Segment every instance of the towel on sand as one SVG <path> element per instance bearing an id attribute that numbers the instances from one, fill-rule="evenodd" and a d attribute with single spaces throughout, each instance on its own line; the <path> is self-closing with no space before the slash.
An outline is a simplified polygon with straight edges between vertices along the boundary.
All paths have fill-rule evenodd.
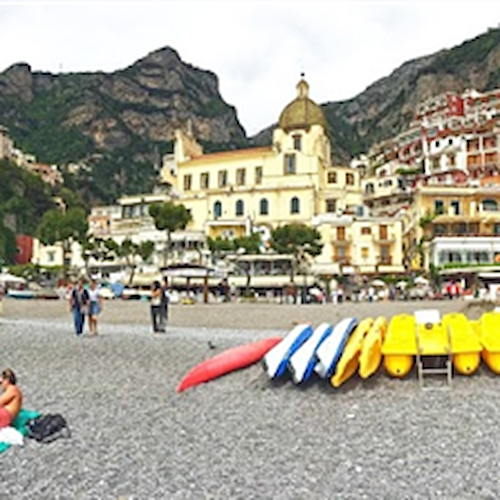
<path id="1" fill-rule="evenodd" d="M 26 435 L 28 429 L 27 426 L 28 422 L 33 419 L 38 418 L 41 414 L 36 411 L 32 411 L 21 409 L 16 419 L 12 422 L 11 426 L 16 429 L 24 436 Z M 10 447 L 10 445 L 4 442 L 0 442 L 0 453 L 4 451 Z"/>

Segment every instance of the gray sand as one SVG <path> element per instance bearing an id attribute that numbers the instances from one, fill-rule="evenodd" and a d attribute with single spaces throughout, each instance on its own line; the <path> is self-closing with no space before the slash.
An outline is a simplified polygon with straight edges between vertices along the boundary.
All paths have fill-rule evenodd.
<path id="1" fill-rule="evenodd" d="M 309 321 L 316 324 L 355 313 L 360 318 L 379 313 L 390 315 L 430 306 L 446 311 L 464 308 L 463 302 L 351 304 L 339 306 L 202 305 L 173 307 L 167 335 L 152 335 L 146 302 L 112 302 L 101 317 L 101 335 L 96 338 L 76 338 L 64 303 L 6 300 L 4 318 L 0 324 L 0 367 L 10 366 L 18 373 L 27 409 L 62 413 L 70 424 L 74 437 L 45 445 L 28 440 L 23 448 L 11 448 L 0 456 L 0 498 L 193 499 L 392 499 L 415 498 L 478 499 L 499 497 L 500 380 L 482 367 L 474 377 L 456 377 L 451 391 L 420 391 L 413 371 L 405 380 L 390 379 L 381 370 L 367 382 L 354 378 L 338 390 L 317 379 L 298 389 L 288 378 L 270 383 L 259 364 L 177 394 L 174 388 L 191 367 L 225 349 L 263 337 L 288 333 L 294 322 Z M 480 309 L 468 308 L 476 316 Z"/>

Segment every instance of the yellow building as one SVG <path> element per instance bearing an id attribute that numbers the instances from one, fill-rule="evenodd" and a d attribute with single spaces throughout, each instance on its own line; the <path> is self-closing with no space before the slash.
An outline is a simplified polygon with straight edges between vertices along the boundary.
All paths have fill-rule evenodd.
<path id="1" fill-rule="evenodd" d="M 409 218 L 412 222 L 408 229 L 406 242 L 407 250 L 420 245 L 423 253 L 423 266 L 428 269 L 431 264 L 438 269 L 485 266 L 492 266 L 500 262 L 500 190 L 495 186 L 473 186 L 469 184 L 461 186 L 423 185 L 417 187 L 411 213 Z"/>
<path id="2" fill-rule="evenodd" d="M 387 216 L 373 217 L 362 213 L 358 215 L 344 215 L 333 218 L 324 215 L 316 218 L 315 225 L 322 236 L 324 247 L 313 268 L 316 274 L 333 276 L 359 274 L 364 275 L 395 274 L 404 273 L 402 246 L 403 221 L 400 216 L 392 217 Z"/>
<path id="3" fill-rule="evenodd" d="M 200 230 L 210 237 L 237 237 L 258 230 L 265 238 L 271 230 L 279 226 L 296 222 L 311 225 L 313 217 L 323 213 L 333 214 L 351 209 L 362 204 L 362 198 L 358 172 L 350 167 L 334 166 L 331 161 L 331 146 L 326 131 L 327 124 L 321 108 L 309 98 L 309 85 L 302 78 L 297 85 L 297 97 L 285 107 L 280 116 L 278 127 L 274 130 L 272 146 L 246 149 L 209 154 L 205 154 L 190 134 L 177 133 L 174 157 L 168 158 L 162 171 L 163 182 L 171 185 L 181 201 L 191 212 L 193 219 L 191 229 Z"/>

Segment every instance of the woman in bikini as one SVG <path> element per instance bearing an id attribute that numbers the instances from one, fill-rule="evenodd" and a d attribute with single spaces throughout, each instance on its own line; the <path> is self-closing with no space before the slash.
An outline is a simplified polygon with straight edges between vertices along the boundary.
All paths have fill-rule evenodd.
<path id="1" fill-rule="evenodd" d="M 22 406 L 22 394 L 16 383 L 16 377 L 12 370 L 7 369 L 2 372 L 0 382 L 3 389 L 3 393 L 0 397 L 0 428 L 10 426 L 17 416 Z"/>

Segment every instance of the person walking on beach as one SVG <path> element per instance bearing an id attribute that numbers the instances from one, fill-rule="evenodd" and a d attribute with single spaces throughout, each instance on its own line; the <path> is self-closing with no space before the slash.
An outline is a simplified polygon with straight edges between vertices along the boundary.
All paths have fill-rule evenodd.
<path id="1" fill-rule="evenodd" d="M 161 326 L 164 331 L 168 322 L 169 310 L 168 279 L 169 278 L 165 277 L 164 282 L 162 289 L 161 304 Z"/>
<path id="2" fill-rule="evenodd" d="M 97 335 L 98 331 L 97 326 L 98 316 L 102 310 L 103 305 L 103 301 L 101 296 L 95 279 L 91 279 L 88 291 L 89 301 L 89 331 L 90 335 Z"/>
<path id="3" fill-rule="evenodd" d="M 153 332 L 156 333 L 164 332 L 163 324 L 162 309 L 162 300 L 163 290 L 161 285 L 159 281 L 154 281 L 154 282 L 151 288 L 151 301 L 150 303 Z"/>
<path id="4" fill-rule="evenodd" d="M 11 369 L 7 369 L 2 372 L 0 383 L 4 392 L 0 397 L 0 428 L 10 426 L 17 416 L 22 406 L 22 393 L 16 384 L 17 379 L 14 373 Z"/>
<path id="5" fill-rule="evenodd" d="M 77 286 L 73 288 L 70 297 L 70 311 L 72 312 L 74 321 L 75 332 L 78 336 L 82 334 L 85 320 L 85 316 L 88 311 L 89 297 L 88 291 L 84 287 L 84 279 L 79 279 Z"/>

